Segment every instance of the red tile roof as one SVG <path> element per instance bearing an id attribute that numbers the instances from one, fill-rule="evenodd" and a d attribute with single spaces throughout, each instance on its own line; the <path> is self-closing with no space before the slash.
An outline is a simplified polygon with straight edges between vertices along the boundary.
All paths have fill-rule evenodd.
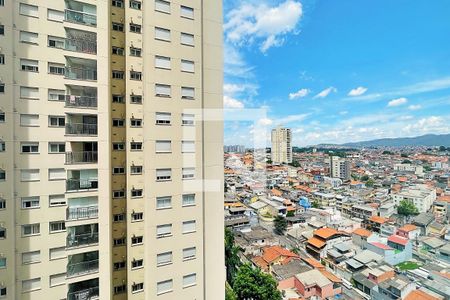
<path id="1" fill-rule="evenodd" d="M 394 249 L 389 246 L 378 242 L 371 242 L 373 243 L 370 243 L 378 248 L 385 250 L 391 250 Z"/>
<path id="2" fill-rule="evenodd" d="M 326 242 L 316 237 L 309 238 L 307 242 L 317 248 L 322 248 L 326 243 Z"/>
<path id="3" fill-rule="evenodd" d="M 437 298 L 421 290 L 413 290 L 413 291 L 409 293 L 405 299 L 406 300 L 439 300 L 439 298 Z"/>
<path id="4" fill-rule="evenodd" d="M 387 222 L 388 219 L 384 218 L 385 217 L 376 216 L 372 216 L 369 220 L 376 223 L 383 224 L 386 222 Z"/>
<path id="5" fill-rule="evenodd" d="M 372 232 L 366 229 L 362 228 L 359 228 L 355 230 L 354 229 L 353 234 L 365 237 L 370 237 L 368 236 L 372 235 Z"/>
<path id="6" fill-rule="evenodd" d="M 418 227 L 412 224 L 407 224 L 402 227 L 398 229 L 405 232 L 409 232 L 417 229 Z"/>
<path id="7" fill-rule="evenodd" d="M 324 239 L 327 239 L 332 236 L 338 233 L 338 231 L 332 228 L 324 227 L 325 228 L 321 228 L 314 231 L 314 235 L 316 235 Z"/>
<path id="8" fill-rule="evenodd" d="M 276 260 L 281 257 L 286 257 L 284 258 L 293 257 L 298 257 L 298 255 L 286 249 L 279 246 L 271 246 L 273 247 L 268 247 L 263 249 L 263 253 L 262 258 L 268 263 L 270 263 Z"/>
<path id="9" fill-rule="evenodd" d="M 409 240 L 406 238 L 401 237 L 396 235 L 392 235 L 388 237 L 388 241 L 405 246 L 406 246 Z"/>

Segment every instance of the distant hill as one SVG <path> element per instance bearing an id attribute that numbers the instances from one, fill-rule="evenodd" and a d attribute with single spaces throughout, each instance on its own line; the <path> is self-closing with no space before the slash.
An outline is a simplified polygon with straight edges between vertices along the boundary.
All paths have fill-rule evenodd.
<path id="1" fill-rule="evenodd" d="M 387 138 L 368 141 L 356 142 L 342 144 L 341 146 L 352 147 L 393 147 L 416 146 L 425 146 L 429 147 L 436 146 L 441 146 L 450 147 L 450 134 L 429 134 L 421 136 L 406 138 Z"/>

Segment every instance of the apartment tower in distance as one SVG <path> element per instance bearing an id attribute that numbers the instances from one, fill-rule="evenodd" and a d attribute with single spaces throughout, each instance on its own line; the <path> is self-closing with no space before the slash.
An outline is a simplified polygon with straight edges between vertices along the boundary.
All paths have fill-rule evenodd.
<path id="1" fill-rule="evenodd" d="M 276 127 L 278 128 L 273 129 L 271 135 L 271 142 L 272 146 L 271 151 L 271 159 L 273 164 L 292 163 L 292 153 L 291 134 L 291 130 L 288 128 Z"/>
<path id="2" fill-rule="evenodd" d="M 223 121 L 203 118 L 211 111 L 222 109 L 222 0 L 145 0 L 0 0 L 0 299 L 132 299 L 161 300 L 184 299 L 199 300 L 224 299 L 223 210 Z"/>
<path id="3" fill-rule="evenodd" d="M 335 178 L 339 178 L 345 181 L 346 180 L 350 180 L 351 178 L 351 162 L 346 159 L 336 156 L 330 156 L 329 160 L 330 170 L 330 177 Z"/>

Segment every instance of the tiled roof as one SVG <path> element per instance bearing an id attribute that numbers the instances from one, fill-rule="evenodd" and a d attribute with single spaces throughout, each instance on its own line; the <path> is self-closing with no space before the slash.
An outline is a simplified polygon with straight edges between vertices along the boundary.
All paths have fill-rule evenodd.
<path id="1" fill-rule="evenodd" d="M 387 221 L 387 219 L 383 217 L 377 216 L 372 216 L 369 220 L 376 223 L 383 224 Z"/>
<path id="2" fill-rule="evenodd" d="M 369 243 L 371 244 L 378 248 L 385 250 L 391 250 L 393 249 L 389 246 L 378 242 L 371 242 L 373 243 Z"/>
<path id="3" fill-rule="evenodd" d="M 324 239 L 327 239 L 332 236 L 338 233 L 338 231 L 332 228 L 324 227 L 325 228 L 316 229 L 318 230 L 314 231 L 314 235 L 316 235 Z"/>
<path id="4" fill-rule="evenodd" d="M 406 238 L 401 237 L 396 235 L 392 235 L 388 237 L 388 241 L 405 246 L 406 246 L 409 240 Z"/>
<path id="5" fill-rule="evenodd" d="M 368 236 L 372 235 L 372 232 L 363 228 L 359 228 L 355 230 L 354 229 L 353 234 L 354 234 L 365 237 L 370 237 Z"/>
<path id="6" fill-rule="evenodd" d="M 318 238 L 314 237 L 313 237 L 309 239 L 308 240 L 307 242 L 317 248 L 322 248 L 326 243 L 326 242 Z"/>
<path id="7" fill-rule="evenodd" d="M 417 229 L 417 226 L 416 226 L 412 224 L 407 224 L 403 226 L 404 227 L 399 228 L 399 230 L 407 232 L 409 232 Z"/>
<path id="8" fill-rule="evenodd" d="M 409 293 L 405 299 L 406 300 L 439 300 L 439 298 L 437 298 L 421 290 L 413 290 L 413 291 Z"/>
<path id="9" fill-rule="evenodd" d="M 279 246 L 271 246 L 273 247 L 268 247 L 264 249 L 263 248 L 263 253 L 262 257 L 267 263 L 271 263 L 272 262 L 280 257 L 298 257 L 298 255 L 290 251 Z"/>

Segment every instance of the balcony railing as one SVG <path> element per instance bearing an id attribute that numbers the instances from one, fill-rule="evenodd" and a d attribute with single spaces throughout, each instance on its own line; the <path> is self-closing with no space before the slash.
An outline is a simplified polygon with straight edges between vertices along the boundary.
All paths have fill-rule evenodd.
<path id="1" fill-rule="evenodd" d="M 98 206 L 89 206 L 87 207 L 68 207 L 66 211 L 66 219 L 69 220 L 90 219 L 99 217 L 98 216 Z"/>
<path id="2" fill-rule="evenodd" d="M 79 80 L 89 80 L 93 81 L 97 80 L 97 70 L 92 68 L 78 67 L 70 66 L 66 66 L 65 69 L 65 74 L 64 74 L 66 79 Z"/>
<path id="3" fill-rule="evenodd" d="M 98 272 L 99 266 L 99 259 L 94 259 L 96 260 L 84 261 L 72 264 L 68 264 L 67 267 L 67 276 L 68 278 L 87 274 Z"/>
<path id="4" fill-rule="evenodd" d="M 73 51 L 78 52 L 90 54 L 96 54 L 97 52 L 97 43 L 92 41 L 80 39 L 72 38 L 66 38 L 65 41 L 65 50 Z"/>
<path id="5" fill-rule="evenodd" d="M 66 180 L 66 191 L 82 191 L 97 190 L 98 188 L 98 180 L 96 179 L 70 179 Z"/>
<path id="6" fill-rule="evenodd" d="M 96 26 L 97 22 L 96 21 L 96 15 L 91 14 L 73 10 L 67 9 L 65 9 L 65 21 L 81 24 L 84 24 L 90 26 Z"/>
<path id="7" fill-rule="evenodd" d="M 97 124 L 79 123 L 67 123 L 66 126 L 66 134 L 79 135 L 97 135 Z"/>
<path id="8" fill-rule="evenodd" d="M 96 151 L 83 151 L 79 152 L 66 152 L 66 164 L 77 164 L 96 163 L 98 160 L 98 152 Z"/>
<path id="9" fill-rule="evenodd" d="M 66 246 L 69 247 L 78 247 L 87 245 L 96 244 L 98 243 L 98 232 L 94 232 L 90 233 L 78 234 L 73 236 L 71 235 L 67 236 L 67 241 Z"/>
<path id="10" fill-rule="evenodd" d="M 91 288 L 86 289 L 82 290 L 73 292 L 69 292 L 67 295 L 67 300 L 85 300 L 98 299 L 99 297 L 99 287 L 93 287 Z"/>
<path id="11" fill-rule="evenodd" d="M 88 108 L 97 108 L 97 97 L 86 96 L 70 95 L 65 95 L 65 106 L 67 107 Z"/>

